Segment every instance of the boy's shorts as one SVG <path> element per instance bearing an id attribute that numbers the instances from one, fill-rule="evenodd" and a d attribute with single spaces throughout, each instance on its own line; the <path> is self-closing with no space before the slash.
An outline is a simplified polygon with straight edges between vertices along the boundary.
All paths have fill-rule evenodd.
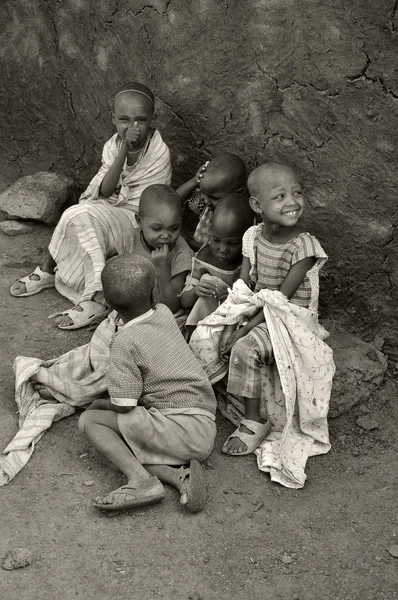
<path id="1" fill-rule="evenodd" d="M 180 410 L 172 409 L 161 411 L 155 408 L 146 409 L 142 406 L 137 406 L 128 413 L 118 413 L 118 423 L 119 429 L 125 441 L 141 464 L 146 465 L 164 464 L 169 465 L 179 465 L 187 463 L 192 459 L 203 460 L 208 457 L 213 448 L 216 431 L 215 421 L 213 415 L 197 414 L 191 409 Z"/>

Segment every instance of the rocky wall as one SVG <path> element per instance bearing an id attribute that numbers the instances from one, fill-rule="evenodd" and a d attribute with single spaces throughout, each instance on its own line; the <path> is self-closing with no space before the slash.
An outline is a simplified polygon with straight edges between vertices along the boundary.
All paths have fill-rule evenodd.
<path id="1" fill-rule="evenodd" d="M 39 170 L 57 170 L 73 177 L 82 188 L 98 167 L 101 147 L 112 132 L 109 103 L 115 91 L 136 78 L 153 88 L 157 99 L 157 123 L 172 150 L 175 184 L 194 172 L 202 160 L 222 150 L 236 151 L 245 157 L 250 168 L 270 158 L 289 163 L 299 172 L 306 189 L 308 227 L 319 237 L 331 258 L 323 282 L 322 313 L 339 318 L 346 327 L 370 341 L 374 336 L 393 361 L 398 359 L 397 345 L 398 248 L 396 195 L 398 184 L 397 159 L 398 75 L 397 66 L 398 16 L 396 0 L 188 0 L 3 0 L 0 54 L 1 79 L 0 106 L 3 115 L 0 139 L 0 174 L 2 189 L 19 177 Z"/>

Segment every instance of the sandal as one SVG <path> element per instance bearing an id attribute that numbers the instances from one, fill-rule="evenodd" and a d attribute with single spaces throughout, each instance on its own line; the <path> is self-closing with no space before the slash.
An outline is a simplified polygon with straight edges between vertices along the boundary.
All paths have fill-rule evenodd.
<path id="1" fill-rule="evenodd" d="M 18 297 L 26 297 L 40 293 L 42 290 L 55 287 L 55 275 L 43 271 L 38 265 L 33 272 L 29 275 L 23 277 L 19 279 L 11 286 L 10 291 L 13 296 Z M 13 289 L 16 283 L 24 283 L 26 288 L 26 292 L 18 294 L 13 291 Z M 30 279 L 32 275 L 36 275 L 40 278 L 38 280 L 34 280 Z"/>
<path id="2" fill-rule="evenodd" d="M 163 486 L 157 477 L 151 477 L 140 487 L 134 487 L 133 485 L 127 484 L 117 489 L 106 496 L 95 500 L 93 506 L 102 510 L 107 511 L 123 510 L 151 504 L 162 501 L 165 497 L 165 492 Z"/>
<path id="3" fill-rule="evenodd" d="M 101 315 L 110 312 L 103 304 L 90 300 L 83 301 L 74 307 L 70 309 L 49 315 L 49 319 L 62 316 L 68 316 L 72 321 L 72 325 L 66 325 L 64 326 L 58 325 L 59 328 L 65 330 L 74 330 L 85 327 L 91 324 L 92 321 Z M 76 310 L 76 306 L 79 306 L 84 310 L 80 311 Z"/>
<path id="4" fill-rule="evenodd" d="M 243 418 L 239 426 L 228 438 L 222 448 L 222 452 L 229 455 L 234 456 L 247 455 L 253 453 L 259 445 L 262 440 L 268 436 L 271 430 L 271 425 L 269 420 L 265 423 L 259 423 L 259 422 Z M 246 445 L 246 450 L 241 452 L 231 452 L 225 449 L 228 442 L 233 438 L 237 438 Z M 254 433 L 252 434 L 248 434 L 244 432 L 240 431 L 240 425 L 244 425 L 248 429 Z"/>
<path id="5" fill-rule="evenodd" d="M 186 506 L 190 512 L 195 513 L 202 511 L 206 505 L 207 497 L 207 487 L 203 469 L 200 463 L 195 459 L 191 459 L 188 467 L 182 467 L 179 469 L 180 485 L 180 495 L 187 493 L 188 499 Z"/>

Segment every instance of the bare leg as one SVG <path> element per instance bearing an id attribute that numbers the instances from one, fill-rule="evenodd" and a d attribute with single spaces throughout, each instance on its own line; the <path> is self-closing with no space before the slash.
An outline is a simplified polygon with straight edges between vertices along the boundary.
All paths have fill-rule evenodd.
<path id="1" fill-rule="evenodd" d="M 127 484 L 105 497 L 96 500 L 95 506 L 108 510 L 118 510 L 135 506 L 149 504 L 162 500 L 164 496 L 164 490 L 162 485 L 156 478 L 151 476 L 146 469 L 142 466 L 122 439 L 117 420 L 117 413 L 110 410 L 104 410 L 92 409 L 83 413 L 79 420 L 79 428 L 89 440 L 97 451 L 121 471 L 127 477 Z"/>
<path id="2" fill-rule="evenodd" d="M 102 410 L 95 409 L 83 412 L 79 419 L 79 428 L 97 450 L 115 465 L 127 477 L 128 481 L 140 484 L 151 478 L 149 474 L 139 462 L 123 440 L 118 425 L 116 412 L 109 410 Z"/>

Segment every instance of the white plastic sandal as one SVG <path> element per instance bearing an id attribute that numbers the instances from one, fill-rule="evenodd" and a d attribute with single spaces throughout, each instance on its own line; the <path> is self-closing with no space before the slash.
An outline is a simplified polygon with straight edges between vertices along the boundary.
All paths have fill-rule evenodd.
<path id="1" fill-rule="evenodd" d="M 45 272 L 38 266 L 37 266 L 33 272 L 29 275 L 23 277 L 19 279 L 11 286 L 10 290 L 11 294 L 15 297 L 26 297 L 34 295 L 40 293 L 42 290 L 55 287 L 55 275 Z M 18 283 L 25 283 L 26 292 L 18 294 L 13 291 L 14 286 Z M 32 275 L 36 275 L 40 278 L 38 280 L 30 279 Z"/>
<path id="2" fill-rule="evenodd" d="M 227 439 L 222 448 L 223 453 L 233 456 L 247 455 L 254 452 L 262 440 L 268 436 L 271 430 L 271 425 L 268 419 L 267 423 L 262 423 L 244 418 L 239 425 L 244 425 L 248 429 L 254 433 L 252 434 L 248 434 L 239 430 L 239 426 Z M 231 452 L 225 449 L 227 444 L 232 438 L 237 438 L 245 444 L 247 449 L 241 452 Z"/>

